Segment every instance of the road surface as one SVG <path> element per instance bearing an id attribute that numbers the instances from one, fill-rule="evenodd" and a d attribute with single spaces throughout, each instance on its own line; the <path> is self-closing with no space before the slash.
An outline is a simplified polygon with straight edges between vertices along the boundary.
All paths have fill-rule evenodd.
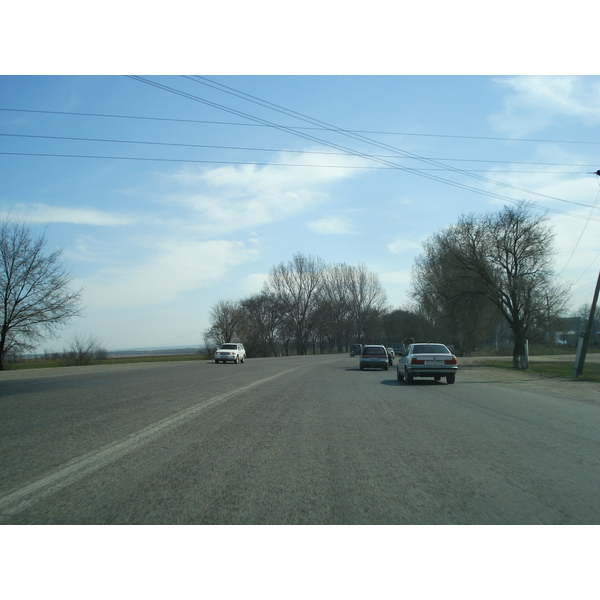
<path id="1" fill-rule="evenodd" d="M 540 378 L 531 374 L 462 365 L 454 385 L 420 379 L 412 386 L 396 381 L 395 371 L 359 371 L 357 359 L 344 355 L 251 359 L 240 365 L 191 362 L 84 367 L 0 373 L 0 524 L 600 524 L 600 385 L 591 383 Z"/>

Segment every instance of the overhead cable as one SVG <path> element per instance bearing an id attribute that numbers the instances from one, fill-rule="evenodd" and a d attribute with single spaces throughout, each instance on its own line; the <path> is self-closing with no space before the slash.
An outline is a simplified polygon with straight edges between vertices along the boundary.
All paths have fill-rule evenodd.
<path id="1" fill-rule="evenodd" d="M 291 129 L 287 127 L 238 110 L 154 81 L 138 76 L 128 76 L 137 81 L 220 110 L 246 118 L 252 121 L 268 124 L 278 129 L 323 145 L 345 151 L 350 155 L 381 163 L 391 167 L 455 187 L 479 194 L 518 204 L 519 200 L 494 192 L 477 188 L 428 173 L 403 166 L 385 159 L 377 158 L 371 155 Z M 381 144 L 367 138 L 353 134 L 349 134 L 345 131 L 325 123 L 330 130 L 379 147 L 386 148 L 406 156 L 410 156 L 440 166 L 435 161 L 428 161 L 423 158 L 387 145 Z M 547 198 L 569 204 L 567 200 L 533 192 L 525 189 L 495 181 L 488 178 L 467 173 L 449 166 L 448 170 L 476 178 L 486 182 L 491 183 L 537 196 Z M 317 120 L 302 115 L 303 120 L 321 123 Z M 558 212 L 553 208 L 543 207 L 550 212 Z M 296 111 L 288 111 L 291 116 Z M 281 112 L 288 109 L 277 109 Z M 265 106 L 271 103 L 265 102 Z"/>
<path id="2" fill-rule="evenodd" d="M 248 127 L 273 127 L 272 125 L 257 123 L 231 122 L 224 121 L 189 119 L 134 115 L 124 115 L 100 113 L 92 113 L 69 111 L 58 111 L 0 107 L 0 111 L 75 116 L 158 121 L 207 124 Z M 466 139 L 492 141 L 524 142 L 531 143 L 574 144 L 587 145 L 600 145 L 600 141 L 561 140 L 523 138 L 512 138 L 477 136 L 424 133 L 412 132 L 400 132 L 346 129 L 347 133 L 352 133 L 376 135 L 408 136 L 421 137 L 446 138 Z M 289 126 L 289 129 L 324 131 L 331 129 L 323 127 Z"/>

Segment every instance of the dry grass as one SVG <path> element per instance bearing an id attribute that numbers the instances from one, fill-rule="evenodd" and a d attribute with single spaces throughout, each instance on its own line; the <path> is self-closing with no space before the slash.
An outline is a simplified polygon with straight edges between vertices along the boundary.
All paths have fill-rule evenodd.
<path id="1" fill-rule="evenodd" d="M 535 358 L 530 358 L 529 367 L 528 371 L 540 375 L 551 377 L 558 377 L 566 379 L 573 379 L 572 374 L 574 365 L 574 361 L 536 361 Z M 600 382 L 600 364 L 587 362 L 584 366 L 583 373 L 578 379 L 584 381 Z M 505 369 L 512 369 L 512 362 L 507 361 L 489 360 L 478 363 L 482 366 Z"/>

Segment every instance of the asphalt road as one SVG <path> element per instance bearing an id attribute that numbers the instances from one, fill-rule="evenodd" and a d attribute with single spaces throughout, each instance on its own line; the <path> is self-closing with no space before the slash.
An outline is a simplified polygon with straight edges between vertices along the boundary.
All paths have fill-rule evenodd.
<path id="1" fill-rule="evenodd" d="M 421 379 L 411 386 L 396 381 L 395 367 L 387 371 L 359 371 L 357 359 L 344 355 L 248 360 L 240 365 L 191 362 L 89 367 L 0 373 L 0 524 L 600 524 L 600 385 L 556 380 L 474 366 L 461 367 L 454 386 Z"/>

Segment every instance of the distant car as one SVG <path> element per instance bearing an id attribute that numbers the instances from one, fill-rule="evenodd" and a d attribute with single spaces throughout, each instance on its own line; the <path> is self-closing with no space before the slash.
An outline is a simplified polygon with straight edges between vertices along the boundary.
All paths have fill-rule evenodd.
<path id="1" fill-rule="evenodd" d="M 223 343 L 215 353 L 214 357 L 215 363 L 223 362 L 224 363 L 229 362 L 240 363 L 244 363 L 246 356 L 246 352 L 242 343 Z"/>
<path id="2" fill-rule="evenodd" d="M 359 364 L 360 370 L 364 370 L 366 368 L 376 368 L 388 370 L 389 362 L 389 357 L 386 348 L 382 345 L 365 345 L 362 350 Z"/>
<path id="3" fill-rule="evenodd" d="M 456 373 L 458 369 L 456 358 L 444 344 L 436 343 L 413 343 L 408 346 L 406 353 L 399 357 L 397 364 L 397 377 L 398 381 L 406 380 L 406 384 L 412 384 L 415 377 L 433 377 L 437 382 L 445 376 L 447 384 L 454 384 Z"/>
<path id="4" fill-rule="evenodd" d="M 389 347 L 387 348 L 388 358 L 388 362 L 390 366 L 393 366 L 393 361 L 395 357 L 395 353 L 393 349 L 394 348 Z"/>
<path id="5" fill-rule="evenodd" d="M 360 344 L 353 344 L 351 345 L 350 346 L 350 356 L 353 357 L 356 355 L 360 355 L 362 351 L 362 345 Z"/>
<path id="6" fill-rule="evenodd" d="M 402 355 L 405 351 L 405 344 L 403 343 L 394 343 L 392 344 L 392 348 L 394 351 L 396 356 L 398 356 Z"/>

